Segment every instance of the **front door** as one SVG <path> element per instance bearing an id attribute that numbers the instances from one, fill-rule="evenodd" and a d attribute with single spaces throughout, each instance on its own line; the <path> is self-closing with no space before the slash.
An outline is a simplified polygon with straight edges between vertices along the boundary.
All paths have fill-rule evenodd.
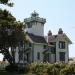
<path id="1" fill-rule="evenodd" d="M 30 59 L 30 53 L 25 54 L 27 55 L 27 60 L 28 64 L 30 61 L 29 57 Z"/>
<path id="2" fill-rule="evenodd" d="M 61 52 L 59 53 L 60 57 L 60 61 L 64 62 L 65 60 L 65 52 Z"/>
<path id="3" fill-rule="evenodd" d="M 47 54 L 44 54 L 43 62 L 50 62 L 49 55 L 50 57 L 49 53 L 45 53 Z"/>

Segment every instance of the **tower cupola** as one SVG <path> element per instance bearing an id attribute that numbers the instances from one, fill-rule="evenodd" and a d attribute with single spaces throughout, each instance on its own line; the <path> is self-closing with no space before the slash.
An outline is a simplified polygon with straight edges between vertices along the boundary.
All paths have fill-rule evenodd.
<path id="1" fill-rule="evenodd" d="M 25 18 L 24 21 L 26 25 L 27 29 L 26 27 L 26 32 L 31 33 L 35 35 L 42 36 L 44 36 L 44 24 L 46 23 L 46 19 L 42 18 L 40 18 L 38 13 L 34 11 L 34 12 L 30 14 L 32 15 L 28 18 Z"/>

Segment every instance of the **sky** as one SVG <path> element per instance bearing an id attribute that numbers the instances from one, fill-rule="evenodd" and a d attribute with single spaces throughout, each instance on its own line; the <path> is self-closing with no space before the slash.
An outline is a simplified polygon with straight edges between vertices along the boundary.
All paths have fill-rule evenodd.
<path id="1" fill-rule="evenodd" d="M 63 32 L 66 33 L 67 36 L 69 37 L 73 44 L 72 43 L 69 47 L 69 56 L 71 57 L 75 57 L 75 32 L 74 34 L 75 28 L 75 0 L 12 0 L 13 4 L 14 2 L 14 7 L 10 8 L 10 7 L 0 4 L 0 8 L 9 10 L 9 13 L 10 11 L 13 15 L 14 16 L 15 16 L 17 20 L 24 21 L 24 19 L 30 17 L 31 13 L 35 10 L 38 14 L 39 12 L 40 17 L 45 18 L 46 18 L 46 24 L 44 26 L 44 34 L 47 35 L 48 31 L 51 30 L 53 34 L 57 34 L 60 27 L 61 29 L 62 27 Z"/>

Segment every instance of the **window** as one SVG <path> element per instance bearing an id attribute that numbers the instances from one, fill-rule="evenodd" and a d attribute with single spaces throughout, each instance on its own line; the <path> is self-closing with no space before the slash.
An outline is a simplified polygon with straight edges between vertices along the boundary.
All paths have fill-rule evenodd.
<path id="1" fill-rule="evenodd" d="M 61 49 L 65 49 L 65 42 L 59 41 L 59 48 Z"/>
<path id="2" fill-rule="evenodd" d="M 56 51 L 55 47 L 51 47 L 51 51 L 54 55 Z"/>
<path id="3" fill-rule="evenodd" d="M 42 47 L 45 49 L 48 47 L 45 45 Z"/>
<path id="4" fill-rule="evenodd" d="M 56 42 L 49 42 L 50 45 L 56 45 Z"/>
<path id="5" fill-rule="evenodd" d="M 37 22 L 36 20 L 36 24 L 37 26 Z"/>
<path id="6" fill-rule="evenodd" d="M 37 59 L 40 60 L 40 52 L 37 52 Z"/>
<path id="7" fill-rule="evenodd" d="M 27 62 L 29 62 L 30 53 L 29 55 L 29 53 L 25 54 L 27 55 Z"/>
<path id="8" fill-rule="evenodd" d="M 50 60 L 50 55 L 51 54 L 47 53 L 45 54 L 44 55 L 43 62 L 49 62 Z"/>
<path id="9" fill-rule="evenodd" d="M 29 47 L 31 47 L 31 43 L 29 43 Z"/>
<path id="10" fill-rule="evenodd" d="M 19 51 L 19 61 L 22 60 L 23 60 L 23 51 Z"/>
<path id="11" fill-rule="evenodd" d="M 65 61 L 65 52 L 61 52 L 59 53 L 60 57 L 60 61 Z"/>
<path id="12" fill-rule="evenodd" d="M 27 23 L 28 28 L 31 28 L 32 26 L 32 24 L 31 23 Z"/>

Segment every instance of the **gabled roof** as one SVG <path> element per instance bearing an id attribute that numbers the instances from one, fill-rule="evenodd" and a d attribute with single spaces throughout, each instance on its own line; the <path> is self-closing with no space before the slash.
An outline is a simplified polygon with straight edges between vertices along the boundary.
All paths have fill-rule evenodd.
<path id="1" fill-rule="evenodd" d="M 47 43 L 44 37 L 43 36 L 39 36 L 29 33 L 27 33 L 31 40 L 35 43 L 42 43 L 47 44 Z"/>
<path id="2" fill-rule="evenodd" d="M 54 35 L 50 36 L 49 37 L 48 41 L 56 41 L 57 38 L 63 38 L 69 42 L 69 44 L 72 44 L 72 42 L 67 36 L 64 32 L 63 34 Z"/>

